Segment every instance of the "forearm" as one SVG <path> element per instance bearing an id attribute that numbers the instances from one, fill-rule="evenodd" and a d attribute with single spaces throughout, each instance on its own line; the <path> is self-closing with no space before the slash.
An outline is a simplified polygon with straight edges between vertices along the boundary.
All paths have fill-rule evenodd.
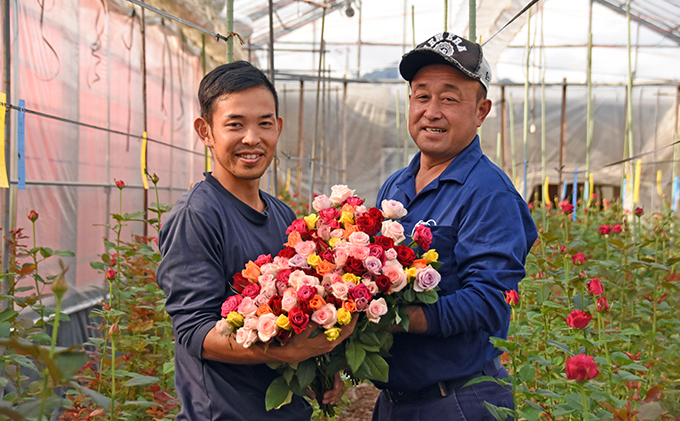
<path id="1" fill-rule="evenodd" d="M 275 343 L 271 343 L 267 348 L 260 341 L 247 348 L 236 342 L 235 337 L 231 336 L 225 338 L 220 336 L 214 328 L 209 331 L 204 340 L 203 345 L 202 357 L 205 359 L 232 364 L 262 364 L 276 362 L 295 362 L 289 352 L 286 346 L 281 346 Z"/>
<path id="2" fill-rule="evenodd" d="M 408 306 L 406 310 L 409 317 L 409 325 L 408 330 L 403 329 L 401 326 L 395 325 L 392 331 L 396 333 L 401 332 L 406 332 L 416 334 L 423 334 L 427 333 L 428 329 L 428 322 L 422 307 L 420 306 Z"/>

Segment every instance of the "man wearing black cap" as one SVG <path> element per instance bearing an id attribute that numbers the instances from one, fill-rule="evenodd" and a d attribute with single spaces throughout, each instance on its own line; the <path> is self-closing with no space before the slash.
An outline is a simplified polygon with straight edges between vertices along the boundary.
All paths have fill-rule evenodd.
<path id="1" fill-rule="evenodd" d="M 491 413 L 482 405 L 485 401 L 499 407 L 513 408 L 512 392 L 495 382 L 487 381 L 464 387 L 470 380 L 484 375 L 498 378 L 507 375 L 498 358 L 501 353 L 490 343 L 489 337 L 507 337 L 511 309 L 503 297 L 506 291 L 516 289 L 525 274 L 524 266 L 527 255 L 538 234 L 526 204 L 504 172 L 483 155 L 476 131 L 488 114 L 493 104 L 486 98 L 492 73 L 480 45 L 446 32 L 434 36 L 403 56 L 399 72 L 410 84 L 409 132 L 420 150 L 408 167 L 393 174 L 380 189 L 377 204 L 386 199 L 396 199 L 406 206 L 408 213 L 401 221 L 408 233 L 421 224 L 429 225 L 433 235 L 433 245 L 442 261 L 439 300 L 435 304 L 409 307 L 410 327 L 394 335 L 394 344 L 391 350 L 389 382 L 377 384 L 382 390 L 374 409 L 373 420 L 493 420 Z"/>

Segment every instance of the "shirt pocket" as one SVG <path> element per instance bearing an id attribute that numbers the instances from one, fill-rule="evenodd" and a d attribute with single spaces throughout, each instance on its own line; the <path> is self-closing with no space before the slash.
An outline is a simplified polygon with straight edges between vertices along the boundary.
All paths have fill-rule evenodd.
<path id="1" fill-rule="evenodd" d="M 453 227 L 449 226 L 430 226 L 433 238 L 431 248 L 435 249 L 439 256 L 439 260 L 442 264 L 439 271 L 442 276 L 443 277 L 450 274 L 456 265 L 454 251 L 455 244 L 457 243 L 457 232 Z"/>

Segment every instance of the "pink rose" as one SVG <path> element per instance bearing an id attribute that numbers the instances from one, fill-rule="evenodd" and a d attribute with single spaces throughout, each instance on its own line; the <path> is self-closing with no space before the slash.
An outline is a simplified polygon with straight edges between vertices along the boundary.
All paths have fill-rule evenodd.
<path id="1" fill-rule="evenodd" d="M 349 297 L 356 301 L 361 298 L 365 298 L 367 300 L 372 300 L 372 295 L 369 291 L 366 285 L 360 284 L 355 286 L 349 290 Z"/>
<path id="2" fill-rule="evenodd" d="M 368 256 L 364 261 L 364 265 L 368 271 L 377 276 L 381 274 L 381 271 L 383 266 L 381 260 L 373 256 Z"/>
<path id="3" fill-rule="evenodd" d="M 317 310 L 313 313 L 311 319 L 316 323 L 326 329 L 332 328 L 337 321 L 337 311 L 335 307 L 331 304 L 326 304 Z"/>
<path id="4" fill-rule="evenodd" d="M 397 244 L 402 243 L 405 239 L 403 226 L 399 222 L 388 220 L 382 222 L 382 229 L 381 234 L 390 238 Z"/>
<path id="5" fill-rule="evenodd" d="M 317 227 L 317 234 L 325 241 L 326 241 L 330 240 L 331 236 L 331 229 L 329 225 L 323 224 L 319 224 Z"/>
<path id="6" fill-rule="evenodd" d="M 370 243 L 370 238 L 366 233 L 359 231 L 358 231 L 351 234 L 348 239 L 351 244 L 355 245 L 364 246 L 368 246 Z"/>
<path id="7" fill-rule="evenodd" d="M 239 313 L 246 317 L 254 316 L 257 310 L 258 306 L 255 305 L 252 298 L 248 297 L 244 297 L 242 301 L 238 307 L 238 313 Z"/>
<path id="8" fill-rule="evenodd" d="M 370 294 L 374 295 L 378 293 L 379 289 L 376 283 L 372 280 L 370 276 L 368 277 L 363 277 L 361 282 L 367 287 Z"/>
<path id="9" fill-rule="evenodd" d="M 430 229 L 428 226 L 421 224 L 416 227 L 413 239 L 422 249 L 426 251 L 430 248 L 432 240 L 432 234 Z"/>
<path id="10" fill-rule="evenodd" d="M 243 326 L 245 329 L 252 330 L 256 330 L 257 326 L 258 317 L 256 316 L 245 317 Z"/>
<path id="11" fill-rule="evenodd" d="M 369 303 L 369 299 L 362 297 L 361 297 L 354 300 L 355 304 L 356 307 L 358 311 L 365 311 L 368 307 Z"/>
<path id="12" fill-rule="evenodd" d="M 368 210 L 366 206 L 364 205 L 358 205 L 360 206 L 356 206 L 354 213 L 356 215 L 360 215 L 366 213 Z"/>
<path id="13" fill-rule="evenodd" d="M 282 299 L 281 304 L 284 311 L 288 312 L 298 304 L 297 291 L 291 288 L 287 289 L 282 295 Z"/>
<path id="14" fill-rule="evenodd" d="M 366 311 L 369 321 L 377 324 L 380 320 L 381 316 L 387 313 L 387 306 L 384 298 L 379 298 L 371 301 Z"/>
<path id="15" fill-rule="evenodd" d="M 354 195 L 355 190 L 351 190 L 345 185 L 336 185 L 331 188 L 331 195 L 329 199 L 332 203 L 336 205 L 340 205 L 348 198 Z"/>
<path id="16" fill-rule="evenodd" d="M 257 307 L 259 308 L 261 306 L 268 303 L 270 298 L 263 294 L 261 294 L 259 295 L 253 299 L 253 304 Z"/>
<path id="17" fill-rule="evenodd" d="M 351 206 L 355 206 L 357 207 L 363 205 L 364 201 L 360 197 L 352 196 L 353 197 L 348 197 L 345 202 Z"/>
<path id="18" fill-rule="evenodd" d="M 274 258 L 273 264 L 277 266 L 280 270 L 284 270 L 288 268 L 288 266 L 289 258 L 287 258 L 282 256 L 278 256 Z"/>
<path id="19" fill-rule="evenodd" d="M 330 208 L 332 205 L 331 201 L 329 199 L 326 195 L 320 195 L 315 197 L 312 203 L 312 208 L 318 212 L 319 212 L 324 209 Z"/>
<path id="20" fill-rule="evenodd" d="M 397 258 L 397 251 L 392 248 L 385 250 L 385 259 L 388 261 L 395 261 Z"/>
<path id="21" fill-rule="evenodd" d="M 349 256 L 349 251 L 346 249 L 336 249 L 335 252 L 335 264 L 338 266 L 344 266 Z"/>
<path id="22" fill-rule="evenodd" d="M 388 277 L 392 283 L 397 282 L 400 278 L 404 278 L 406 281 L 406 275 L 403 268 L 400 264 L 395 262 L 397 264 L 388 264 L 384 265 L 382 270 L 384 275 Z"/>
<path id="23" fill-rule="evenodd" d="M 257 338 L 257 334 L 254 330 L 250 329 L 246 329 L 244 326 L 237 331 L 236 338 L 236 342 L 242 345 L 243 347 L 248 348 L 252 345 Z"/>
<path id="24" fill-rule="evenodd" d="M 222 337 L 224 338 L 230 336 L 233 332 L 233 328 L 231 324 L 226 320 L 228 319 L 223 318 L 216 323 L 215 328 L 216 332 Z"/>
<path id="25" fill-rule="evenodd" d="M 275 278 L 273 274 L 268 273 L 266 274 L 260 275 L 258 278 L 258 282 L 263 289 L 266 286 L 275 282 Z"/>
<path id="26" fill-rule="evenodd" d="M 318 291 L 317 288 L 313 287 L 309 285 L 304 285 L 297 291 L 298 299 L 303 302 L 309 301 L 313 296 L 317 294 Z"/>
<path id="27" fill-rule="evenodd" d="M 257 329 L 259 339 L 263 342 L 267 342 L 277 334 L 277 328 L 276 324 L 277 316 L 271 313 L 267 313 L 261 315 L 258 320 Z"/>
<path id="28" fill-rule="evenodd" d="M 342 282 L 336 282 L 338 283 L 333 283 L 331 286 L 333 295 L 337 298 L 342 300 L 346 300 L 348 298 L 348 294 L 350 285 L 354 285 L 352 284 L 348 285 L 348 283 Z"/>
<path id="29" fill-rule="evenodd" d="M 266 275 L 270 276 L 275 277 L 280 270 L 280 269 L 276 264 L 272 263 L 268 263 L 260 267 L 261 276 L 266 276 Z M 258 281 L 261 282 L 259 279 L 258 277 Z"/>
<path id="30" fill-rule="evenodd" d="M 306 258 L 308 257 L 316 251 L 316 243 L 313 241 L 301 241 L 294 246 L 296 253 Z"/>
<path id="31" fill-rule="evenodd" d="M 337 210 L 339 209 L 332 207 L 328 207 L 330 208 L 324 209 L 319 211 L 319 217 L 324 220 L 330 221 L 338 219 L 340 216 L 340 210 Z"/>
<path id="32" fill-rule="evenodd" d="M 309 266 L 307 259 L 308 258 L 299 254 L 294 255 L 289 261 L 289 265 L 292 267 L 308 268 Z"/>
<path id="33" fill-rule="evenodd" d="M 395 200 L 382 200 L 381 205 L 382 211 L 385 217 L 391 219 L 399 219 L 405 216 L 408 212 L 404 207 L 402 203 Z"/>
<path id="34" fill-rule="evenodd" d="M 368 247 L 360 245 L 351 245 L 349 248 L 350 255 L 355 258 L 362 261 L 369 257 L 369 251 Z"/>
<path id="35" fill-rule="evenodd" d="M 237 311 L 239 306 L 243 300 L 243 296 L 239 295 L 233 295 L 228 298 L 222 305 L 221 310 L 221 316 L 226 317 L 230 312 Z"/>
<path id="36" fill-rule="evenodd" d="M 273 261 L 270 253 L 267 255 L 261 255 L 256 259 L 254 263 L 258 266 L 260 267 L 268 263 L 270 263 Z"/>
<path id="37" fill-rule="evenodd" d="M 283 294 L 289 287 L 287 283 L 279 281 L 276 282 L 277 294 L 279 295 L 283 295 Z"/>
<path id="38" fill-rule="evenodd" d="M 253 283 L 246 285 L 241 294 L 245 297 L 249 297 L 254 299 L 260 292 L 261 288 L 259 284 L 258 284 Z"/>
<path id="39" fill-rule="evenodd" d="M 441 275 L 434 269 L 429 265 L 427 267 L 422 269 L 418 269 L 416 275 L 416 280 L 414 284 L 414 291 L 421 292 L 434 289 L 439 283 L 441 279 Z"/>
<path id="40" fill-rule="evenodd" d="M 331 231 L 331 238 L 337 238 L 342 239 L 344 236 L 344 230 L 338 228 Z M 337 248 L 337 243 L 335 247 Z"/>

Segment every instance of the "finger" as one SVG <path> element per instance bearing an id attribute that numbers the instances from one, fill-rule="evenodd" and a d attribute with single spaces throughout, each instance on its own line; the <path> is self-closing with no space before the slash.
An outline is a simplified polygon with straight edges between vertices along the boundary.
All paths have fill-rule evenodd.
<path id="1" fill-rule="evenodd" d="M 344 392 L 344 383 L 340 375 L 340 373 L 336 373 L 334 377 L 333 387 L 334 388 L 324 394 L 323 403 L 334 404 L 338 403 L 341 399 Z"/>

